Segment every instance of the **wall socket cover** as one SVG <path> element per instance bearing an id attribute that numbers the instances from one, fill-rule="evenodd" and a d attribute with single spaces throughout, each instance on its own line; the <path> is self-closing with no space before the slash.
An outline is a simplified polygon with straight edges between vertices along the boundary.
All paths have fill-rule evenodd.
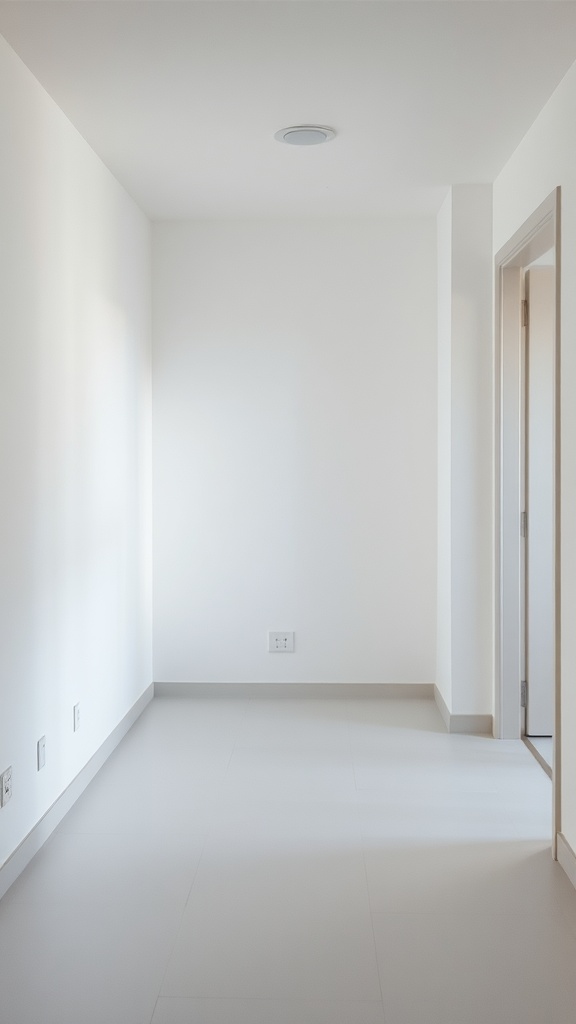
<path id="1" fill-rule="evenodd" d="M 46 754 L 45 751 L 46 737 L 44 736 L 38 740 L 37 747 L 37 770 L 40 771 L 45 765 Z"/>
<path id="2" fill-rule="evenodd" d="M 73 708 L 73 721 L 74 731 L 77 731 L 80 727 L 80 706 L 78 702 Z"/>
<path id="3" fill-rule="evenodd" d="M 4 807 L 9 801 L 12 795 L 12 768 L 10 765 L 0 776 L 0 807 Z"/>
<path id="4" fill-rule="evenodd" d="M 281 631 L 277 632 L 268 632 L 268 651 L 271 653 L 293 653 L 295 649 L 295 633 L 292 631 Z"/>

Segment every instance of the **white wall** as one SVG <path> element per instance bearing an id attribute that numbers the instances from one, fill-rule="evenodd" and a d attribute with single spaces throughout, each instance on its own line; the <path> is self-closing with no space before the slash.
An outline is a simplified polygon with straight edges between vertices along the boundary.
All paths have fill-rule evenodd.
<path id="1" fill-rule="evenodd" d="M 574 456 L 574 439 L 576 435 L 576 344 L 576 291 L 574 284 L 576 277 L 576 138 L 574 134 L 576 119 L 576 65 L 569 72 L 495 182 L 494 191 L 494 251 L 498 251 L 556 186 L 562 187 L 561 237 L 562 241 L 561 270 L 562 305 L 561 336 L 561 583 L 562 605 L 561 623 L 562 703 L 562 830 L 572 848 L 576 851 L 576 628 L 576 534 L 574 530 L 576 519 L 576 460 Z"/>
<path id="2" fill-rule="evenodd" d="M 452 504 L 452 461 L 451 457 L 452 433 L 452 195 L 450 190 L 438 214 L 437 229 L 438 344 L 438 483 L 437 618 L 437 652 L 435 681 L 449 712 L 452 712 Z"/>
<path id="3" fill-rule="evenodd" d="M 159 224 L 154 226 L 154 656 L 156 681 L 433 681 L 435 669 L 436 559 L 436 338 L 435 223 L 431 221 L 387 222 L 254 222 Z M 267 630 L 296 630 L 296 654 L 279 656 L 266 653 Z"/>
<path id="4" fill-rule="evenodd" d="M 493 475 L 492 466 L 493 444 L 492 189 L 488 184 L 454 184 L 438 216 L 438 251 L 439 315 L 438 326 L 439 492 L 438 642 L 437 685 L 450 712 L 457 715 L 493 714 Z"/>
<path id="5" fill-rule="evenodd" d="M 150 484 L 149 225 L 144 217 L 5 43 L 0 38 L 0 134 L 3 141 L 0 168 L 0 456 L 2 499 L 0 503 L 0 770 L 13 766 L 13 798 L 0 813 L 0 866 L 80 770 L 151 682 L 150 619 Z M 46 768 L 36 772 L 36 741 L 46 734 Z M 72 706 L 81 704 L 81 729 L 73 734 Z"/>

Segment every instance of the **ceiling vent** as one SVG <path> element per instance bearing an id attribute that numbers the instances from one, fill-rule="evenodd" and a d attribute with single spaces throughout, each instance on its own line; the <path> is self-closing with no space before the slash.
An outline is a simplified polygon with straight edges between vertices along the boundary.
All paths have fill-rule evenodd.
<path id="1" fill-rule="evenodd" d="M 315 125 L 299 125 L 285 128 L 277 132 L 274 137 L 278 141 L 291 145 L 302 146 L 307 146 L 320 144 L 329 141 L 334 138 L 336 132 L 332 129 L 327 127 Z"/>

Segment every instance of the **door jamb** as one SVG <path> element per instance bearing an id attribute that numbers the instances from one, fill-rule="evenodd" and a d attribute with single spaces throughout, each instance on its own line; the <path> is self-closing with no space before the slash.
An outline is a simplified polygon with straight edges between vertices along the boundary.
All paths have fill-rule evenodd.
<path id="1" fill-rule="evenodd" d="M 560 214 L 561 190 L 558 186 L 495 256 L 495 517 L 495 726 L 494 735 L 500 738 L 519 738 L 521 733 L 520 683 L 521 679 L 521 543 L 520 517 L 522 510 L 520 466 L 522 299 L 523 268 L 553 247 L 555 255 L 555 325 L 554 446 L 555 498 L 554 528 L 555 590 L 555 695 L 553 781 L 553 854 L 556 858 L 556 836 L 561 830 L 561 773 L 560 550 L 560 285 L 561 277 Z"/>

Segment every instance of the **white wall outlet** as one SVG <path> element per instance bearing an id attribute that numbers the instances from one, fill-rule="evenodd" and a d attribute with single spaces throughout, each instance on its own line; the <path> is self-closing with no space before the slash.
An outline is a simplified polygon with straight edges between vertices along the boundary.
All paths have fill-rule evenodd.
<path id="1" fill-rule="evenodd" d="M 38 741 L 37 746 L 37 770 L 40 771 L 45 765 L 46 755 L 45 751 L 46 737 L 42 736 Z"/>
<path id="2" fill-rule="evenodd" d="M 283 632 L 268 632 L 268 651 L 271 653 L 293 653 L 295 648 L 294 646 L 295 634 L 294 632 L 281 631 Z"/>
<path id="3" fill-rule="evenodd" d="M 9 801 L 12 795 L 12 768 L 10 765 L 0 776 L 0 807 L 4 807 Z"/>
<path id="4" fill-rule="evenodd" d="M 80 727 L 80 706 L 78 702 L 73 708 L 73 725 L 74 731 L 78 731 Z"/>

